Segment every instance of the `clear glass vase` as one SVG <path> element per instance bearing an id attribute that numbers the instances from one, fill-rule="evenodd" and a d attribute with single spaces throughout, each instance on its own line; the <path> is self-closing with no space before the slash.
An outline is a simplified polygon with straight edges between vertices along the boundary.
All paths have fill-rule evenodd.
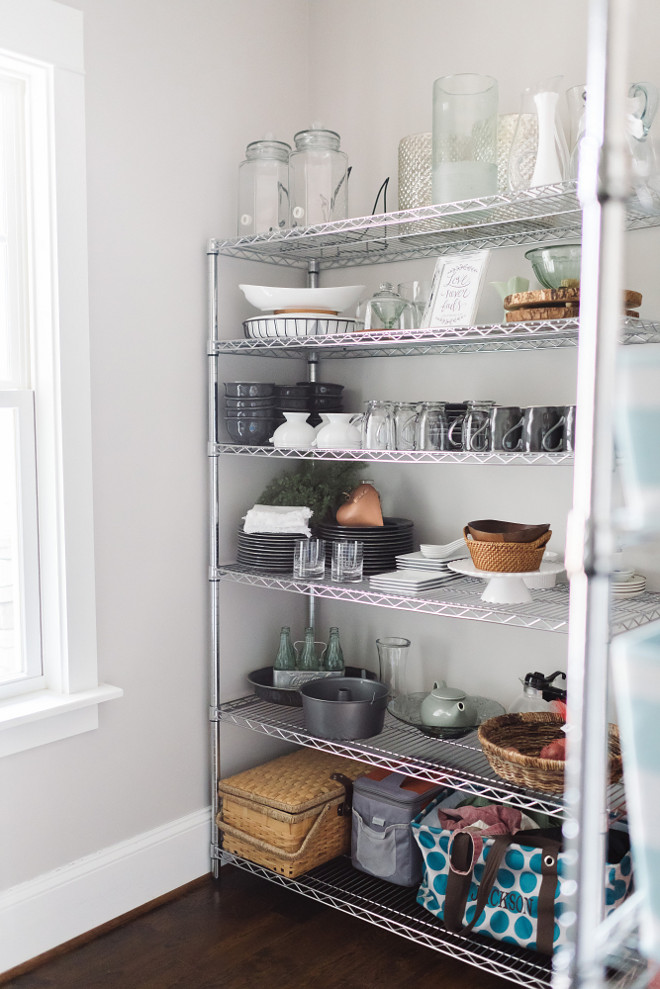
<path id="1" fill-rule="evenodd" d="M 407 691 L 406 667 L 411 643 L 408 639 L 400 637 L 384 637 L 376 640 L 379 662 L 379 680 L 388 686 L 388 698 L 390 702 L 401 695 L 405 695 Z"/>
<path id="2" fill-rule="evenodd" d="M 434 82 L 433 93 L 432 195 L 433 203 L 453 202 L 493 195 L 497 193 L 497 137 L 498 83 L 493 77 L 470 73 L 463 73 L 439 78 Z"/>

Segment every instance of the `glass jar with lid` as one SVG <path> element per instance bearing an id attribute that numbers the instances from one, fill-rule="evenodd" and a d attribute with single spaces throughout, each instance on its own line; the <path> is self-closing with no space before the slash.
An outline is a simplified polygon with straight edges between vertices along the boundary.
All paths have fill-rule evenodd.
<path id="1" fill-rule="evenodd" d="M 289 181 L 291 200 L 291 226 L 308 226 L 346 218 L 348 214 L 348 159 L 346 154 L 340 150 L 340 136 L 335 132 L 315 125 L 310 129 L 298 132 L 294 137 L 295 147 L 289 158 Z"/>
<path id="2" fill-rule="evenodd" d="M 387 330 L 412 329 L 415 321 L 412 303 L 402 297 L 396 292 L 392 283 L 385 282 L 380 285 L 379 289 L 367 303 L 365 307 L 364 318 L 364 330 Z"/>
<path id="3" fill-rule="evenodd" d="M 287 143 L 266 138 L 247 145 L 245 159 L 239 166 L 238 227 L 238 236 L 248 236 L 261 233 L 267 233 L 287 226 L 289 222 L 289 159 L 291 148 Z"/>

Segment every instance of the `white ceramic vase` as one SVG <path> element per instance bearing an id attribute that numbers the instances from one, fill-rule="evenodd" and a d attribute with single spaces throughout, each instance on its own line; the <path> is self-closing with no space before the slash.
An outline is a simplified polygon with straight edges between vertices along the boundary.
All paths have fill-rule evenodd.
<path id="1" fill-rule="evenodd" d="M 328 421 L 317 433 L 314 445 L 319 449 L 361 449 L 361 432 L 351 421 L 354 417 L 354 413 L 327 413 L 326 417 Z"/>
<path id="2" fill-rule="evenodd" d="M 309 412 L 283 412 L 286 422 L 278 427 L 269 441 L 277 448 L 285 447 L 298 449 L 311 447 L 315 437 L 315 429 L 307 421 Z"/>

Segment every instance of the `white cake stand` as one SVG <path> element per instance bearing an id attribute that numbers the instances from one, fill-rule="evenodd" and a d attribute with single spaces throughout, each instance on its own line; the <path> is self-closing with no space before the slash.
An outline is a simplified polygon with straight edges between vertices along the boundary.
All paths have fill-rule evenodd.
<path id="1" fill-rule="evenodd" d="M 539 571 L 528 571 L 515 573 L 478 570 L 472 560 L 459 560 L 450 562 L 446 565 L 453 571 L 467 576 L 480 578 L 487 581 L 486 588 L 481 596 L 482 600 L 492 603 L 500 603 L 507 604 L 532 602 L 532 596 L 523 578 Z M 548 574 L 553 573 L 558 574 L 565 569 L 565 564 L 547 563 L 541 563 L 542 572 Z"/>

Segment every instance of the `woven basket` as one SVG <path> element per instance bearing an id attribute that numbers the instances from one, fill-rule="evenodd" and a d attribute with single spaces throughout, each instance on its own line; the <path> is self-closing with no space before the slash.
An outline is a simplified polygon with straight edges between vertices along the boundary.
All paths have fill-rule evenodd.
<path id="1" fill-rule="evenodd" d="M 509 573 L 518 573 L 538 570 L 540 566 L 546 545 L 553 534 L 550 530 L 531 543 L 479 541 L 469 537 L 468 528 L 466 525 L 463 530 L 464 537 L 474 564 L 478 570 Z"/>
<path id="2" fill-rule="evenodd" d="M 518 785 L 543 792 L 562 793 L 564 788 L 564 761 L 539 758 L 538 753 L 547 743 L 563 737 L 564 718 L 560 715 L 548 712 L 507 714 L 489 719 L 478 728 L 478 736 L 485 754 L 491 766 L 498 776 Z M 622 764 L 618 726 L 610 724 L 608 731 L 609 783 L 620 781 L 622 774 Z"/>
<path id="3" fill-rule="evenodd" d="M 369 766 L 357 761 L 310 749 L 302 749 L 219 781 L 217 790 L 222 804 L 216 822 L 223 833 L 225 849 L 291 878 L 350 849 L 350 815 L 340 814 L 339 809 L 346 799 L 343 782 L 331 778 L 333 773 L 339 773 L 351 780 L 369 771 Z"/>
<path id="4" fill-rule="evenodd" d="M 223 835 L 222 845 L 225 850 L 287 877 L 294 878 L 325 862 L 350 851 L 351 833 L 351 815 L 338 816 L 338 808 L 344 798 L 338 798 L 325 805 L 314 821 L 306 837 L 295 851 L 286 851 L 240 830 L 226 823 L 221 813 L 217 814 L 216 822 Z"/>

